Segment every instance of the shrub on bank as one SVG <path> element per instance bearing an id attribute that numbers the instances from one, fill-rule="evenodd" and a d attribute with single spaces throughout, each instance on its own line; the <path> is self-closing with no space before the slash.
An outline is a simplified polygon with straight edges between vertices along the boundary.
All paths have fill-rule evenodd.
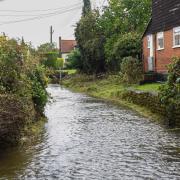
<path id="1" fill-rule="evenodd" d="M 35 107 L 38 112 L 43 113 L 45 105 L 46 105 L 48 99 L 48 95 L 46 91 L 47 81 L 47 79 L 45 75 L 45 69 L 44 67 L 39 65 L 40 66 L 36 66 L 34 70 L 31 72 L 30 77 L 32 84 L 32 97 Z"/>
<path id="2" fill-rule="evenodd" d="M 14 92 L 20 87 L 21 81 L 24 77 L 20 76 L 23 74 L 24 68 L 24 62 L 25 64 L 23 57 L 25 54 L 23 53 L 24 47 L 22 47 L 18 44 L 16 40 L 12 39 L 8 40 L 6 40 L 6 37 L 1 37 L 0 46 L 0 82 L 1 90 L 3 90 L 5 92 Z"/>
<path id="3" fill-rule="evenodd" d="M 64 66 L 64 59 L 62 58 L 57 58 L 56 63 L 56 69 L 60 70 L 59 69 L 61 68 L 61 70 Z"/>
<path id="4" fill-rule="evenodd" d="M 126 57 L 122 59 L 122 63 L 120 65 L 120 77 L 123 83 L 131 84 L 135 84 L 140 82 L 143 78 L 143 71 L 142 64 L 138 59 L 131 57 Z"/>
<path id="5" fill-rule="evenodd" d="M 44 69 L 40 65 L 40 61 L 37 54 L 33 54 L 33 56 L 29 53 L 31 49 L 28 45 L 23 42 L 18 41 L 14 39 L 9 39 L 3 35 L 0 39 L 0 143 L 5 140 L 10 142 L 14 141 L 19 138 L 20 132 L 27 123 L 31 123 L 35 120 L 35 115 L 42 114 L 45 105 L 47 101 L 46 84 L 46 79 L 44 75 Z"/>
<path id="6" fill-rule="evenodd" d="M 56 69 L 56 65 L 58 56 L 59 56 L 57 52 L 48 52 L 43 55 L 44 57 L 42 60 L 42 62 L 46 67 Z"/>
<path id="7" fill-rule="evenodd" d="M 138 33 L 129 32 L 131 33 L 127 33 L 121 36 L 120 37 L 114 45 L 114 47 L 113 52 L 116 58 L 117 59 L 121 60 L 124 57 L 130 56 L 138 58 L 140 54 L 141 45 L 140 36 Z"/>
<path id="8" fill-rule="evenodd" d="M 34 104 L 33 103 L 29 97 L 20 97 L 15 94 L 0 94 L 0 143 L 1 147 L 17 144 L 21 136 L 21 132 L 23 128 L 31 123 L 35 120 L 36 116 L 36 112 L 34 108 Z"/>
<path id="9" fill-rule="evenodd" d="M 131 33 L 126 33 L 117 37 L 116 36 L 111 38 L 106 42 L 105 47 L 106 58 L 107 66 L 109 71 L 119 71 L 119 64 L 122 62 L 123 58 L 131 56 L 135 58 L 139 58 L 140 57 L 141 45 L 140 35 L 139 34 L 134 32 L 129 32 Z"/>
<path id="10" fill-rule="evenodd" d="M 81 70 L 83 67 L 83 63 L 80 51 L 77 49 L 73 50 L 68 56 L 68 58 L 66 64 L 66 68 L 69 69 L 76 69 Z"/>
<path id="11" fill-rule="evenodd" d="M 175 58 L 172 59 L 172 64 L 169 65 L 168 70 L 169 76 L 168 74 L 168 79 L 167 83 L 163 86 L 161 87 L 159 96 L 160 96 L 161 103 L 165 105 L 166 106 L 166 110 L 170 125 L 173 125 L 177 123 L 180 123 L 180 119 L 179 118 L 178 122 L 173 122 L 175 121 L 174 117 L 175 111 L 180 111 L 180 58 L 175 57 Z"/>

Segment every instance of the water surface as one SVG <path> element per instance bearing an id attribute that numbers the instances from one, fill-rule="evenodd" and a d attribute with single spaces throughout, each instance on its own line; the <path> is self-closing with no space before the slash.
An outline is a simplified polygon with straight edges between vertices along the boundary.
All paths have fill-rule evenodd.
<path id="1" fill-rule="evenodd" d="M 0 179 L 17 179 L 34 180 L 38 179 L 47 180 L 55 179 L 62 180 L 98 180 L 155 179 L 169 180 L 172 179 L 180 179 L 180 135 L 170 131 L 151 121 L 138 115 L 131 111 L 108 104 L 96 99 L 80 94 L 71 92 L 56 85 L 49 85 L 48 90 L 53 99 L 46 107 L 45 113 L 48 119 L 42 136 L 37 139 L 35 143 L 27 147 L 10 149 L 0 154 Z"/>

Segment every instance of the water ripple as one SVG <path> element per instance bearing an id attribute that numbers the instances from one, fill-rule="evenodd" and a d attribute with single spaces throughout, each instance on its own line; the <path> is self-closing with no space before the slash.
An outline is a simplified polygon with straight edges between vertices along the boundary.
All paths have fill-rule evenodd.
<path id="1" fill-rule="evenodd" d="M 153 179 L 160 179 L 165 180 L 176 179 L 180 179 L 180 154 L 177 150 L 180 146 L 180 139 L 179 134 L 169 132 L 159 125 L 139 116 L 131 111 L 113 106 L 93 98 L 80 94 L 71 92 L 58 86 L 49 85 L 48 90 L 54 100 L 47 105 L 45 113 L 48 118 L 48 122 L 45 127 L 45 131 L 41 141 L 25 150 L 16 150 L 12 155 L 6 155 L 2 165 L 0 161 L 0 167 L 2 179 L 23 179 L 28 180 L 43 179 L 52 180 L 50 179 L 67 180 L 104 180 Z M 18 158 L 22 160 L 13 164 L 11 161 Z"/>

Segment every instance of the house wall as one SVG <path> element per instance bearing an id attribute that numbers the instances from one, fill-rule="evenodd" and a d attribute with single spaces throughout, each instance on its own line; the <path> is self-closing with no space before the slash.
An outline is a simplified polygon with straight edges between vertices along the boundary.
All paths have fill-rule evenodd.
<path id="1" fill-rule="evenodd" d="M 154 71 L 160 73 L 167 73 L 167 65 L 171 63 L 171 59 L 176 56 L 180 57 L 180 48 L 173 48 L 173 28 L 172 30 L 166 31 L 164 33 L 164 49 L 162 50 L 157 50 L 157 47 L 156 34 L 153 35 L 154 45 L 154 55 L 155 61 L 154 66 Z M 148 72 L 148 58 L 150 53 L 149 52 L 147 38 L 147 36 L 146 35 L 143 39 L 143 57 L 144 71 L 147 72 Z"/>

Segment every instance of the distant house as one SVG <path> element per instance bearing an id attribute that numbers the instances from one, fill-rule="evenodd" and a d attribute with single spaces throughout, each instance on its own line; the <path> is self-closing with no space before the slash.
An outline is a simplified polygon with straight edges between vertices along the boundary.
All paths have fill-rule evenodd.
<path id="1" fill-rule="evenodd" d="M 180 0 L 152 0 L 152 16 L 147 28 L 144 34 L 143 39 L 143 53 L 144 71 L 147 72 L 151 71 L 154 72 L 162 74 L 166 74 L 167 72 L 167 65 L 171 63 L 171 58 L 175 56 L 179 56 L 180 58 Z"/>
<path id="2" fill-rule="evenodd" d="M 59 47 L 60 53 L 62 58 L 66 61 L 67 58 L 70 52 L 76 48 L 77 44 L 75 40 L 62 40 L 60 37 L 59 39 Z"/>

